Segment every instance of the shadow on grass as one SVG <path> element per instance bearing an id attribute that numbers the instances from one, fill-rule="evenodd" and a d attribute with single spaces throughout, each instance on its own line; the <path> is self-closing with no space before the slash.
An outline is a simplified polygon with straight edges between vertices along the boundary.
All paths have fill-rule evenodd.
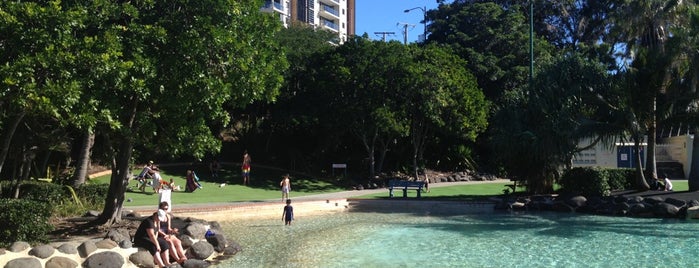
<path id="1" fill-rule="evenodd" d="M 390 200 L 415 200 L 438 201 L 482 201 L 490 199 L 492 197 L 496 197 L 496 195 L 463 195 L 441 196 L 429 196 L 429 193 L 423 193 L 421 198 L 417 198 L 414 194 L 407 197 L 402 197 L 402 194 L 396 195 L 392 198 L 388 196 L 388 190 L 385 197 L 378 197 L 373 199 Z"/>
<path id="2" fill-rule="evenodd" d="M 279 190 L 283 175 L 288 174 L 290 175 L 293 190 L 300 192 L 320 192 L 337 191 L 345 189 L 345 185 L 339 185 L 339 183 L 330 179 L 315 178 L 295 172 L 281 169 L 260 167 L 253 165 L 251 172 L 250 183 L 248 187 L 266 190 Z M 243 179 L 240 165 L 230 164 L 222 164 L 217 177 L 211 173 L 208 166 L 202 163 L 191 165 L 167 166 L 162 168 L 166 173 L 185 179 L 186 170 L 193 169 L 202 182 L 206 182 L 220 184 L 224 183 L 228 184 L 239 185 L 243 185 Z M 168 180 L 171 176 L 162 178 Z"/>

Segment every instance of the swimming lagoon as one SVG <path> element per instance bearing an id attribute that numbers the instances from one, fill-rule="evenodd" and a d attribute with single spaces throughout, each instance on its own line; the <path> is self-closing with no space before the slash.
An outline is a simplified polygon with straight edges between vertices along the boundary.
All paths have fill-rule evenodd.
<path id="1" fill-rule="evenodd" d="M 291 226 L 284 226 L 280 215 L 279 219 L 251 219 L 220 222 L 228 238 L 241 244 L 243 251 L 217 265 L 217 267 L 476 267 L 694 267 L 699 244 L 698 238 L 699 221 L 668 219 L 614 217 L 567 213 L 543 212 L 495 212 L 455 215 L 438 215 L 403 213 L 350 212 L 297 218 Z"/>

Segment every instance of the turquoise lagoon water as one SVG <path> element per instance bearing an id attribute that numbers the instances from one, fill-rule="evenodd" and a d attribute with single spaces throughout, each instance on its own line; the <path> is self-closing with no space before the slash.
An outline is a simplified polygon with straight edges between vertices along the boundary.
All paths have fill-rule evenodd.
<path id="1" fill-rule="evenodd" d="M 351 212 L 296 219 L 291 226 L 284 226 L 280 216 L 278 220 L 247 220 L 221 223 L 229 238 L 242 244 L 243 251 L 218 265 L 218 267 L 466 267 L 697 267 L 696 260 L 699 253 L 699 221 L 612 217 L 565 213 L 535 212 L 508 213 L 504 212 L 441 216 L 400 213 L 379 213 Z"/>

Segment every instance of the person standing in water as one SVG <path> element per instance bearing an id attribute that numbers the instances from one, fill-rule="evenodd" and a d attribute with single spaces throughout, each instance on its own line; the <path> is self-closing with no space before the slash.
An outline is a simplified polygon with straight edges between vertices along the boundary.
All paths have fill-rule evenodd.
<path id="1" fill-rule="evenodd" d="M 293 221 L 293 208 L 291 205 L 291 200 L 289 199 L 286 200 L 286 205 L 284 208 L 282 216 L 282 219 L 285 223 L 285 225 L 291 225 L 292 219 Z"/>

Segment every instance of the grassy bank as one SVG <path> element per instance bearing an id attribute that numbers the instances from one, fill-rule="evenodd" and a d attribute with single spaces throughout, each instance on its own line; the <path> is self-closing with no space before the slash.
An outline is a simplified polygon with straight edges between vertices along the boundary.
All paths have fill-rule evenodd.
<path id="1" fill-rule="evenodd" d="M 288 172 L 281 170 L 257 168 L 251 172 L 251 185 L 243 187 L 238 165 L 223 165 L 218 179 L 212 178 L 205 167 L 193 167 L 201 179 L 203 187 L 190 194 L 183 191 L 175 191 L 172 196 L 173 202 L 180 204 L 223 203 L 230 202 L 253 202 L 281 198 L 279 183 L 283 175 Z M 437 187 L 433 184 L 430 192 L 421 194 L 424 199 L 472 200 L 485 199 L 492 196 L 502 195 L 504 190 L 509 182 L 496 182 Z M 338 179 L 319 179 L 292 173 L 292 190 L 295 197 L 342 191 L 347 190 L 348 182 Z M 126 195 L 127 201 L 124 206 L 140 206 L 157 204 L 159 197 L 151 187 L 147 187 L 145 192 L 138 191 L 138 181 L 131 180 Z M 184 188 L 186 167 L 182 166 L 161 167 L 161 176 L 166 180 L 173 179 L 176 185 Z M 355 198 L 378 199 L 388 198 L 388 189 L 384 191 L 359 196 Z M 678 180 L 672 182 L 676 191 L 688 191 L 688 184 L 686 180 Z M 91 180 L 91 183 L 109 183 L 109 174 Z M 395 195 L 399 197 L 403 195 L 401 190 L 396 190 Z M 409 197 L 415 197 L 415 190 L 410 190 Z M 133 170 L 135 175 L 141 170 Z M 519 193 L 524 189 L 518 189 Z"/>

